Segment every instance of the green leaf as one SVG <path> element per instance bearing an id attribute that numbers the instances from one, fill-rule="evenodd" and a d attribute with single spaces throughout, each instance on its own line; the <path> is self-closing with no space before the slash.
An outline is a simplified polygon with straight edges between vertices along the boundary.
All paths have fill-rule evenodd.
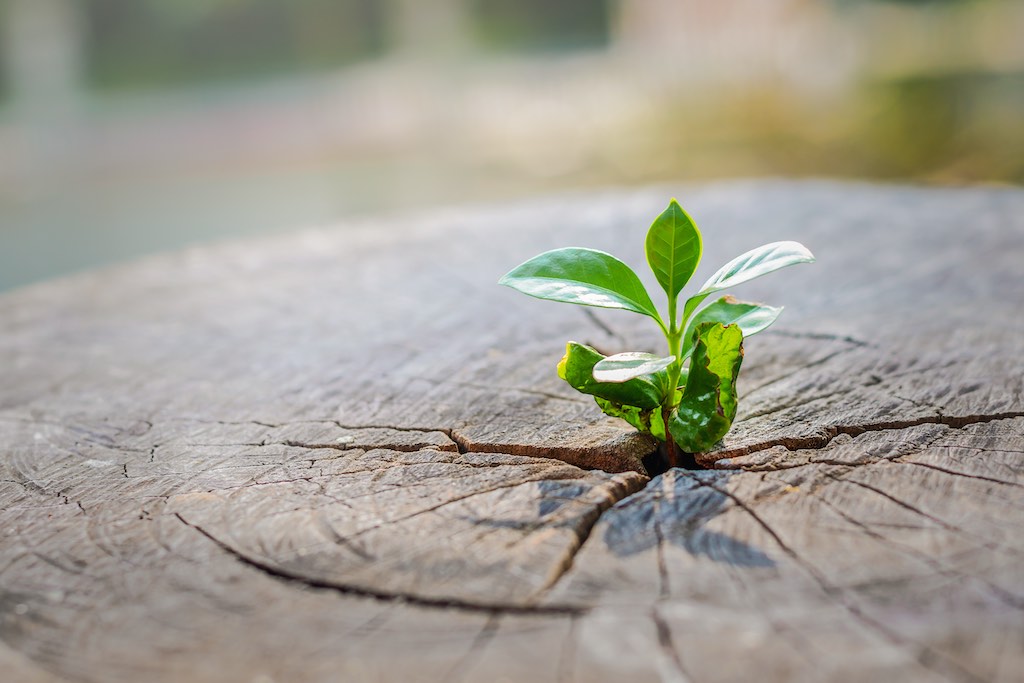
<path id="1" fill-rule="evenodd" d="M 674 300 L 696 270 L 702 255 L 702 241 L 700 232 L 692 219 L 682 208 L 675 199 L 672 199 L 667 209 L 655 219 L 647 234 L 645 246 L 647 260 L 658 281 L 669 297 Z"/>
<path id="2" fill-rule="evenodd" d="M 697 295 L 706 295 L 725 288 L 737 285 L 790 265 L 813 262 L 815 258 L 808 249 L 798 242 L 790 241 L 783 241 L 766 244 L 745 253 L 733 259 L 708 279 L 701 288 Z"/>
<path id="3" fill-rule="evenodd" d="M 652 409 L 661 405 L 666 392 L 664 387 L 665 378 L 655 375 L 646 375 L 623 382 L 612 383 L 595 380 L 593 376 L 594 366 L 605 357 L 589 346 L 569 341 L 567 345 L 565 354 L 558 365 L 558 375 L 578 391 L 623 405 L 634 406 L 641 409 Z"/>
<path id="4" fill-rule="evenodd" d="M 636 407 L 613 402 L 599 397 L 595 397 L 596 402 L 603 412 L 610 416 L 622 419 L 640 431 L 649 434 L 662 441 L 666 441 L 666 429 L 662 409 L 658 407 L 652 409 L 644 410 Z"/>
<path id="5" fill-rule="evenodd" d="M 593 373 L 594 379 L 601 382 L 620 383 L 641 376 L 656 373 L 665 369 L 675 361 L 675 356 L 661 357 L 650 353 L 629 352 L 618 354 L 602 359 L 594 366 Z"/>
<path id="6" fill-rule="evenodd" d="M 627 310 L 649 316 L 661 322 L 660 316 L 639 278 L 626 264 L 604 252 L 582 248 L 564 248 L 543 253 L 516 267 L 500 279 L 498 283 L 538 298 L 589 306 Z"/>
<path id="7" fill-rule="evenodd" d="M 706 322 L 697 326 L 697 341 L 691 358 L 688 380 L 678 407 L 669 420 L 669 430 L 678 447 L 685 451 L 695 453 L 708 451 L 729 431 L 737 409 L 735 384 L 742 360 L 742 333 L 737 325 L 724 326 L 720 323 Z"/>
<path id="8" fill-rule="evenodd" d="M 748 337 L 769 327 L 778 317 L 784 308 L 740 301 L 731 296 L 726 295 L 708 305 L 691 318 L 683 335 L 684 349 L 690 349 L 694 343 L 693 334 L 698 324 L 708 322 L 717 322 L 726 325 L 738 325 L 744 337 Z"/>

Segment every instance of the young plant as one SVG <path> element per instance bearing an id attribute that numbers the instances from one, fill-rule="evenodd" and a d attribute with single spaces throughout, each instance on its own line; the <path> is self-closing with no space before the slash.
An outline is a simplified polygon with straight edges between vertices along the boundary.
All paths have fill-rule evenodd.
<path id="1" fill-rule="evenodd" d="M 612 255 L 592 249 L 571 247 L 545 252 L 516 267 L 500 279 L 499 283 L 534 297 L 587 306 L 625 310 L 651 317 L 666 338 L 668 355 L 628 352 L 606 357 L 589 346 L 570 341 L 558 367 L 558 375 L 578 391 L 594 396 L 601 410 L 664 442 L 669 467 L 681 464 L 681 452 L 698 453 L 707 451 L 729 431 L 737 410 L 736 381 L 743 355 L 742 337 L 762 331 L 776 320 L 783 308 L 739 301 L 727 295 L 699 308 L 711 294 L 790 265 L 815 261 L 810 251 L 795 241 L 772 242 L 740 255 L 719 269 L 679 308 L 679 294 L 700 264 L 703 237 L 692 219 L 673 198 L 666 210 L 655 219 L 646 236 L 646 259 L 667 297 L 667 317 L 662 317 L 636 273 Z"/>

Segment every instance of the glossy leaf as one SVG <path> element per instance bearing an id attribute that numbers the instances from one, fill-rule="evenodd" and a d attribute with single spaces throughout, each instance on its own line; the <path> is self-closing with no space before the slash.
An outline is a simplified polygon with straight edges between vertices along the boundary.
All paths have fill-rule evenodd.
<path id="1" fill-rule="evenodd" d="M 798 242 L 790 241 L 784 241 L 766 244 L 740 255 L 725 265 L 705 282 L 698 293 L 706 295 L 725 288 L 737 285 L 790 265 L 813 262 L 815 258 L 808 249 Z"/>
<path id="2" fill-rule="evenodd" d="M 644 410 L 636 407 L 613 402 L 599 397 L 595 397 L 596 402 L 604 413 L 610 416 L 622 419 L 640 431 L 649 434 L 662 441 L 666 441 L 666 431 L 662 408 L 660 407 Z"/>
<path id="3" fill-rule="evenodd" d="M 596 250 L 580 248 L 564 248 L 543 253 L 518 266 L 501 278 L 498 283 L 538 298 L 589 306 L 627 310 L 650 316 L 660 321 L 656 308 L 638 277 L 628 266 L 609 254 Z"/>
<path id="4" fill-rule="evenodd" d="M 558 375 L 578 391 L 623 405 L 634 406 L 641 409 L 651 409 L 661 405 L 666 392 L 664 388 L 665 380 L 662 376 L 647 375 L 622 382 L 611 383 L 595 380 L 593 376 L 594 366 L 605 357 L 591 347 L 573 342 L 568 342 L 565 354 L 558 365 Z"/>
<path id="5" fill-rule="evenodd" d="M 744 337 L 748 337 L 769 327 L 778 317 L 784 308 L 740 301 L 731 296 L 726 295 L 708 305 L 691 318 L 683 335 L 684 349 L 690 349 L 694 343 L 693 334 L 698 324 L 708 322 L 717 322 L 726 325 L 738 325 Z"/>
<path id="6" fill-rule="evenodd" d="M 656 373 L 665 369 L 675 361 L 675 356 L 661 357 L 650 353 L 629 352 L 618 354 L 602 359 L 594 366 L 593 373 L 594 379 L 601 382 L 620 383 L 641 376 Z"/>
<path id="7" fill-rule="evenodd" d="M 690 362 L 688 380 L 677 409 L 670 418 L 668 428 L 680 450 L 696 453 L 708 451 L 729 431 L 737 409 L 735 384 L 742 360 L 742 333 L 737 325 L 724 326 L 720 323 L 702 323 L 696 328 L 697 340 Z"/>
<path id="8" fill-rule="evenodd" d="M 667 209 L 655 219 L 647 234 L 645 246 L 647 260 L 659 283 L 669 296 L 673 300 L 690 279 L 697 267 L 701 258 L 702 246 L 701 234 L 692 219 L 682 208 L 675 199 L 672 199 Z"/>

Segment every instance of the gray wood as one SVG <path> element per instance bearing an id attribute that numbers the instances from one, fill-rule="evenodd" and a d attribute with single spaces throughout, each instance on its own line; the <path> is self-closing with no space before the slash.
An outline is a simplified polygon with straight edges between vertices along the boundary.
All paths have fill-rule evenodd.
<path id="1" fill-rule="evenodd" d="M 27 288 L 0 297 L 0 666 L 4 681 L 864 681 L 1024 681 L 1024 316 L 1024 191 L 1003 189 L 924 189 L 817 182 L 751 182 L 588 195 L 380 219 L 292 236 L 199 248 Z M 493 284 L 505 270 L 541 250 L 575 244 L 608 250 L 640 267 L 645 227 L 674 193 L 705 230 L 706 254 L 697 280 L 740 251 L 776 239 L 800 239 L 820 260 L 746 285 L 736 294 L 788 306 L 779 324 L 746 342 L 739 420 L 717 451 L 700 456 L 705 471 L 676 470 L 651 478 L 640 461 L 653 445 L 560 383 L 552 370 L 568 338 L 609 350 L 657 350 L 658 336 L 638 315 L 573 308 L 529 299 Z"/>

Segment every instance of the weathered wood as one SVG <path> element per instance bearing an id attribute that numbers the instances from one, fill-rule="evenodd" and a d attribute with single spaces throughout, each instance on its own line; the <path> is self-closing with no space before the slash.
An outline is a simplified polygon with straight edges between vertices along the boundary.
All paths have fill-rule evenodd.
<path id="1" fill-rule="evenodd" d="M 202 248 L 28 288 L 0 297 L 0 668 L 4 681 L 665 681 L 798 680 L 1018 681 L 1024 668 L 1024 318 L 1024 191 L 987 189 L 950 190 L 776 182 L 661 189 L 384 220 L 262 241 Z M 708 471 L 673 470 L 650 480 L 640 460 L 653 446 L 562 385 L 552 371 L 567 338 L 609 350 L 657 350 L 657 336 L 640 317 L 540 303 L 494 286 L 499 274 L 540 250 L 573 244 L 602 248 L 640 265 L 644 230 L 671 194 L 678 194 L 706 232 L 705 274 L 738 251 L 775 239 L 801 239 L 820 262 L 746 285 L 740 293 L 789 307 L 775 328 L 747 341 L 738 423 L 719 449 L 700 458 Z"/>

